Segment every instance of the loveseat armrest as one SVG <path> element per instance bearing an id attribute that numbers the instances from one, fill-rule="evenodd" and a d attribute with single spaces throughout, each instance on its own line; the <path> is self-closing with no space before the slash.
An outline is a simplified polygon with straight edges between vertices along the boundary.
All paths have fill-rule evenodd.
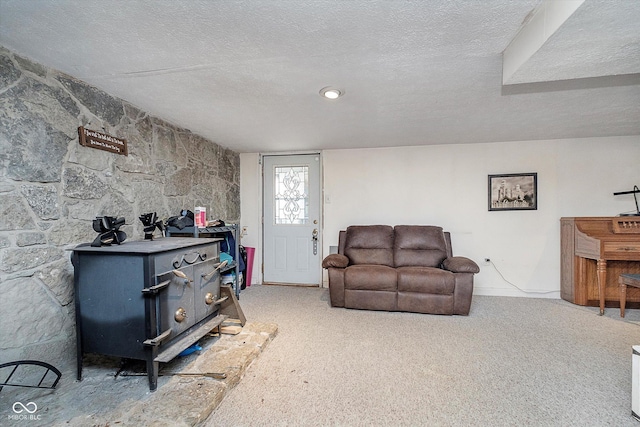
<path id="1" fill-rule="evenodd" d="M 479 266 L 472 260 L 466 257 L 454 256 L 445 259 L 442 264 L 443 268 L 454 273 L 478 273 L 480 270 Z"/>
<path id="2" fill-rule="evenodd" d="M 346 268 L 349 264 L 349 258 L 344 255 L 340 254 L 329 254 L 322 262 L 322 267 L 326 269 L 329 268 Z"/>

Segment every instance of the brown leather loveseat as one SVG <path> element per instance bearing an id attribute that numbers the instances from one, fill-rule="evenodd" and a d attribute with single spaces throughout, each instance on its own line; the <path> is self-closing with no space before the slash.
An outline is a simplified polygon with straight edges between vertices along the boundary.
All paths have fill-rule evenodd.
<path id="1" fill-rule="evenodd" d="M 328 271 L 331 306 L 371 310 L 402 311 L 435 314 L 468 315 L 472 298 L 474 274 L 479 272 L 479 266 L 473 261 L 464 257 L 453 257 L 449 233 L 436 226 L 399 225 L 394 227 L 384 225 L 352 226 L 340 232 L 338 254 L 327 255 L 322 264 Z"/>

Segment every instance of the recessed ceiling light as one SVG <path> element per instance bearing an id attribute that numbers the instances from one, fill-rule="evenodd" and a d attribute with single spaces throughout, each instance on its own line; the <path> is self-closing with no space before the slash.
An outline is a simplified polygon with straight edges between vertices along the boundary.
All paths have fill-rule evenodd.
<path id="1" fill-rule="evenodd" d="M 322 89 L 319 91 L 320 95 L 328 99 L 336 99 L 343 95 L 344 91 L 338 89 L 333 87 L 326 87 Z"/>

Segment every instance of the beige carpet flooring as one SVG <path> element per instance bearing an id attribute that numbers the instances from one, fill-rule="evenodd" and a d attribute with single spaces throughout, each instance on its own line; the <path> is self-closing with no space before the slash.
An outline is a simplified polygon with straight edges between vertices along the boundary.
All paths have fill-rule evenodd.
<path id="1" fill-rule="evenodd" d="M 631 416 L 631 347 L 640 343 L 640 310 L 627 310 L 626 320 L 619 319 L 619 310 L 610 308 L 602 318 L 596 308 L 576 306 L 561 300 L 475 296 L 469 316 L 442 316 L 350 310 L 330 307 L 327 289 L 252 285 L 242 292 L 240 302 L 249 322 L 277 322 L 280 331 L 268 348 L 249 368 L 244 377 L 207 420 L 206 426 L 587 426 L 639 426 Z"/>

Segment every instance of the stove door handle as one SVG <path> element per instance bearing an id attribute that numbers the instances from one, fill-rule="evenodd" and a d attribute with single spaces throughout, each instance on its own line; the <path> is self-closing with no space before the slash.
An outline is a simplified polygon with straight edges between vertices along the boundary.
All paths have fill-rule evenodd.
<path id="1" fill-rule="evenodd" d="M 226 301 L 229 297 L 227 296 L 225 296 L 217 300 L 213 301 L 213 305 L 219 305 Z"/>
<path id="2" fill-rule="evenodd" d="M 192 281 L 188 277 L 185 273 L 179 270 L 172 270 L 172 273 L 177 277 L 182 279 L 182 282 L 183 286 L 189 286 Z"/>
<path id="3" fill-rule="evenodd" d="M 171 329 L 167 329 L 166 331 L 154 338 L 148 339 L 143 342 L 144 345 L 153 346 L 159 346 L 162 342 L 163 341 L 167 339 L 171 333 Z"/>
<path id="4" fill-rule="evenodd" d="M 170 280 L 167 280 L 155 285 L 148 288 L 144 288 L 141 292 L 146 295 L 151 294 L 157 294 L 159 291 L 168 286 L 171 282 Z"/>
<path id="5" fill-rule="evenodd" d="M 216 267 L 210 272 L 202 275 L 201 277 L 206 281 L 210 280 L 214 275 L 215 273 L 228 264 L 228 260 L 226 260 L 216 265 Z"/>

